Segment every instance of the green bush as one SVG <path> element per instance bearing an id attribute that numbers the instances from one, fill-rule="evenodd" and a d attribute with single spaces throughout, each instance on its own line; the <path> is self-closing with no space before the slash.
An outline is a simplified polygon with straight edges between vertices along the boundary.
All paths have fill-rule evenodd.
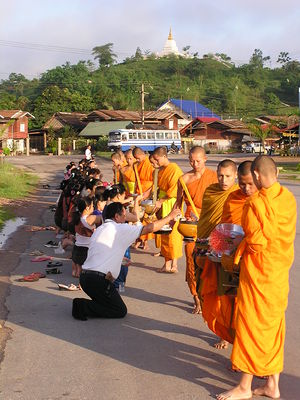
<path id="1" fill-rule="evenodd" d="M 95 148 L 96 151 L 108 151 L 108 137 L 100 137 L 96 143 Z"/>
<path id="2" fill-rule="evenodd" d="M 300 163 L 298 163 L 296 168 L 298 172 L 299 170 L 300 172 Z"/>
<path id="3" fill-rule="evenodd" d="M 5 156 L 9 156 L 11 152 L 10 148 L 6 147 L 4 148 L 3 149 L 3 153 Z"/>

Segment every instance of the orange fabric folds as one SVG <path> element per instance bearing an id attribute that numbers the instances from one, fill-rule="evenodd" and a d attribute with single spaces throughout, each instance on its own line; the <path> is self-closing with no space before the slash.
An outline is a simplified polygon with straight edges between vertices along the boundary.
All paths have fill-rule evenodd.
<path id="1" fill-rule="evenodd" d="M 223 207 L 226 200 L 230 193 L 238 189 L 238 185 L 234 185 L 231 189 L 224 191 L 220 189 L 219 184 L 211 184 L 206 190 L 203 197 L 201 215 L 198 223 L 197 234 L 197 238 L 207 238 L 210 234 L 216 225 L 220 223 L 223 211 Z"/>
<path id="2" fill-rule="evenodd" d="M 234 224 L 241 225 L 241 220 L 244 206 L 246 201 L 246 200 L 250 197 L 246 195 L 239 189 L 230 194 L 227 199 L 224 205 L 223 212 L 221 220 L 221 223 L 230 223 Z"/>
<path id="3" fill-rule="evenodd" d="M 202 207 L 202 201 L 204 193 L 208 186 L 212 184 L 217 183 L 217 176 L 216 172 L 206 168 L 201 178 L 194 181 L 186 185 L 189 193 L 199 214 L 200 214 Z M 185 217 L 190 218 L 192 209 L 184 193 L 184 200 L 186 204 L 187 208 L 186 207 Z"/>
<path id="4" fill-rule="evenodd" d="M 153 184 L 153 173 L 154 169 L 150 162 L 148 157 L 147 157 L 140 163 L 138 163 L 137 167 L 137 171 L 139 176 L 142 188 L 143 193 L 147 191 Z"/>
<path id="5" fill-rule="evenodd" d="M 274 183 L 269 189 L 262 189 L 245 204 L 242 220 L 242 225 L 245 232 L 245 239 L 240 249 L 243 250 L 240 275 L 240 283 L 237 298 L 237 314 L 235 323 L 236 331 L 232 355 L 232 362 L 235 367 L 247 373 L 261 376 L 270 375 L 281 372 L 283 368 L 283 352 L 285 332 L 285 312 L 287 305 L 289 286 L 289 270 L 292 264 L 294 256 L 294 249 L 293 244 L 295 236 L 296 222 L 296 202 L 294 196 L 285 188 L 278 183 Z"/>
<path id="6" fill-rule="evenodd" d="M 173 199 L 175 204 L 177 193 L 177 184 L 180 176 L 182 176 L 182 172 L 178 165 L 174 163 L 169 163 L 168 165 L 160 170 L 158 176 L 158 185 L 159 189 L 165 193 L 169 200 Z M 165 259 L 167 261 L 175 259 L 182 257 L 182 242 L 183 238 L 177 229 L 178 222 L 176 222 L 170 234 L 161 234 L 161 253 Z"/>

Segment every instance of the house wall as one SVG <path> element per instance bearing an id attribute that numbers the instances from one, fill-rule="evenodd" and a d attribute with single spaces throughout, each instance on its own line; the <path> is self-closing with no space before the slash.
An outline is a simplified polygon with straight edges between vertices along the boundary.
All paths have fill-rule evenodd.
<path id="1" fill-rule="evenodd" d="M 22 139 L 26 139 L 28 136 L 28 118 L 29 117 L 25 116 L 23 117 L 15 120 L 14 124 L 10 125 L 8 129 L 8 134 L 7 139 L 15 139 L 13 140 Z"/>

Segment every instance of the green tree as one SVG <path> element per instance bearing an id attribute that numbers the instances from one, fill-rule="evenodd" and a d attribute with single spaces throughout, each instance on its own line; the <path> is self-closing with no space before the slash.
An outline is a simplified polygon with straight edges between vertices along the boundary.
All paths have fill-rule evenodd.
<path id="1" fill-rule="evenodd" d="M 265 142 L 266 138 L 270 135 L 273 129 L 273 126 L 271 125 L 266 126 L 262 126 L 258 124 L 254 123 L 250 123 L 249 125 L 248 123 L 248 128 L 255 136 L 261 140 L 262 148 L 263 148 L 263 152 L 265 152 Z"/>
<path id="2" fill-rule="evenodd" d="M 263 67 L 266 62 L 270 60 L 270 56 L 267 56 L 263 57 L 263 53 L 262 50 L 258 49 L 255 49 L 254 52 L 251 57 L 250 60 L 249 64 L 253 67 L 256 68 L 263 68 Z"/>
<path id="3" fill-rule="evenodd" d="M 94 59 L 98 60 L 100 69 L 101 68 L 108 67 L 112 65 L 113 65 L 116 60 L 117 56 L 112 52 L 113 43 L 108 43 L 106 44 L 101 46 L 97 46 L 92 49 L 92 54 L 94 55 Z"/>
<path id="4" fill-rule="evenodd" d="M 284 65 L 290 62 L 291 61 L 291 57 L 290 57 L 288 52 L 280 52 L 280 54 L 278 56 L 277 63 L 281 63 L 280 64 Z"/>

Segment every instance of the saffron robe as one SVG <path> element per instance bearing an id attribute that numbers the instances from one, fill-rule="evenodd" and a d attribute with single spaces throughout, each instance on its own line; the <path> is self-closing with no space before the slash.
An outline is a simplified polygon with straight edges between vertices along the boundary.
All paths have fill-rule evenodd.
<path id="1" fill-rule="evenodd" d="M 239 188 L 235 183 L 230 189 L 223 191 L 218 184 L 211 184 L 206 190 L 203 197 L 201 214 L 198 222 L 197 233 L 197 238 L 208 238 L 215 226 L 221 222 L 224 204 L 230 194 Z M 196 285 L 198 289 L 198 295 L 202 302 L 202 309 L 204 306 L 204 296 L 209 293 L 216 290 L 217 277 L 215 268 L 209 268 L 212 266 L 207 258 L 203 257 L 201 265 L 195 266 L 195 275 Z"/>
<path id="2" fill-rule="evenodd" d="M 290 191 L 277 182 L 267 189 L 263 188 L 246 202 L 242 217 L 242 226 L 246 236 L 237 250 L 235 262 L 236 264 L 242 255 L 240 274 L 240 282 L 237 297 L 237 309 L 235 325 L 236 331 L 231 360 L 235 368 L 247 373 L 260 376 L 270 375 L 281 372 L 283 368 L 283 353 L 285 334 L 285 311 L 287 306 L 289 287 L 289 270 L 293 262 L 294 254 L 294 241 L 296 228 L 297 214 L 296 200 Z"/>
<path id="3" fill-rule="evenodd" d="M 186 185 L 189 193 L 192 199 L 196 209 L 200 216 L 202 205 L 202 201 L 203 195 L 207 187 L 212 184 L 217 182 L 217 176 L 216 172 L 206 168 L 200 178 Z M 190 290 L 190 291 L 193 296 L 197 295 L 195 276 L 194 262 L 193 258 L 194 242 L 189 242 L 185 244 L 186 266 L 186 281 Z M 191 214 L 192 208 L 184 193 L 184 200 L 187 206 L 185 214 L 185 218 L 190 218 Z"/>
<path id="4" fill-rule="evenodd" d="M 180 177 L 183 173 L 176 163 L 169 163 L 167 166 L 160 169 L 158 175 L 159 198 L 169 197 L 162 204 L 162 216 L 163 218 L 168 215 L 171 211 L 176 201 L 177 193 L 177 184 Z M 181 234 L 177 231 L 178 220 L 173 227 L 171 234 L 161 234 L 161 253 L 164 258 L 167 261 L 180 258 L 182 255 L 182 244 L 183 238 Z"/>
<path id="5" fill-rule="evenodd" d="M 218 277 L 221 267 L 220 263 L 215 263 L 208 259 L 205 262 L 206 279 L 203 272 L 202 277 L 204 280 L 201 293 L 203 302 L 202 307 L 203 317 L 207 323 L 210 330 L 212 330 L 216 335 L 229 342 L 233 343 L 235 331 L 234 330 L 234 323 L 236 308 L 236 297 L 232 295 L 225 295 L 219 296 L 217 291 L 218 285 Z M 245 203 L 250 197 L 246 195 L 239 189 L 229 194 L 229 195 L 225 202 L 221 219 L 221 223 L 229 223 L 241 225 L 242 214 Z"/>
<path id="6" fill-rule="evenodd" d="M 127 192 L 130 194 L 134 194 L 135 192 L 136 179 L 135 174 L 133 168 L 128 166 L 127 168 L 122 168 L 121 172 L 122 182 L 123 183 L 125 187 Z"/>
<path id="7" fill-rule="evenodd" d="M 153 183 L 153 173 L 154 169 L 148 157 L 146 157 L 143 161 L 137 164 L 137 170 L 141 184 L 143 193 L 147 191 L 148 189 L 152 187 Z M 139 193 L 138 187 L 137 189 L 137 193 Z"/>

